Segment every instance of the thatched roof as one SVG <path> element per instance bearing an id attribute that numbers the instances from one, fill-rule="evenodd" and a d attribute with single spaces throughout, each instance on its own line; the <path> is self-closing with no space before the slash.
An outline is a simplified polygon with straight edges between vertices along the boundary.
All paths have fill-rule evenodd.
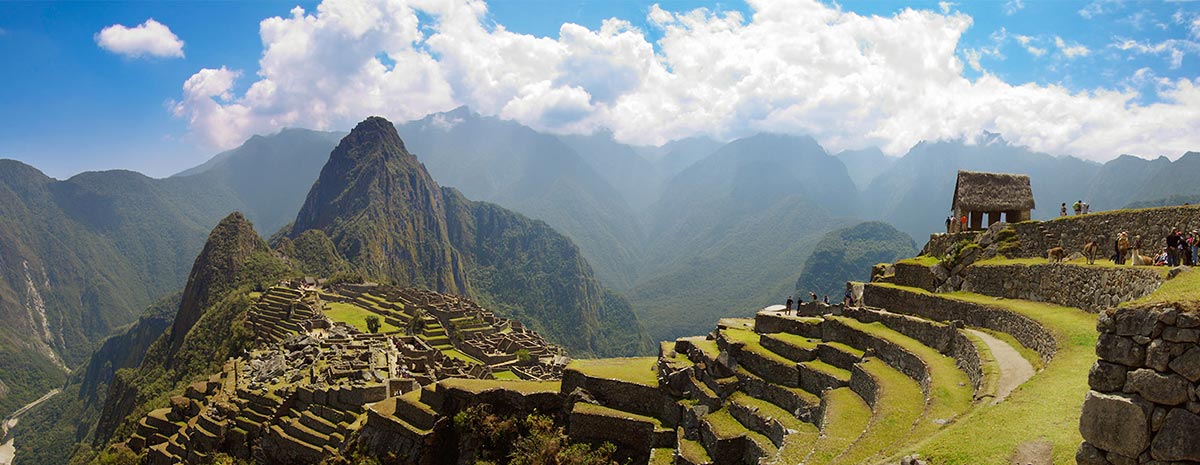
<path id="1" fill-rule="evenodd" d="M 1025 175 L 978 172 L 959 170 L 952 205 L 952 211 L 958 212 L 963 210 L 984 212 L 1001 211 L 1021 211 L 1034 209 L 1035 205 L 1029 177 Z"/>

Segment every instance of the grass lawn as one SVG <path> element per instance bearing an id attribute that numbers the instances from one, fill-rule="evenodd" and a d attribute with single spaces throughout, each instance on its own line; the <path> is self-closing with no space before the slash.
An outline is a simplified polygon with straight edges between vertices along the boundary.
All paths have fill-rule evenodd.
<path id="1" fill-rule="evenodd" d="M 451 348 L 452 349 L 442 349 L 441 352 L 448 357 L 469 363 L 478 364 L 482 365 L 482 362 L 464 353 L 455 349 Z"/>
<path id="2" fill-rule="evenodd" d="M 451 378 L 437 382 L 438 389 L 460 389 L 475 394 L 497 389 L 514 391 L 525 395 L 541 393 L 559 393 L 561 386 L 561 381 L 524 381 L 467 379 L 457 378 Z"/>
<path id="3" fill-rule="evenodd" d="M 1120 307 L 1147 307 L 1162 304 L 1168 304 L 1174 306 L 1182 311 L 1200 311 L 1200 272 L 1194 271 L 1180 274 L 1173 279 L 1167 281 L 1154 292 L 1141 298 L 1121 304 Z"/>
<path id="4" fill-rule="evenodd" d="M 369 311 L 353 304 L 338 302 L 327 302 L 327 307 L 324 311 L 325 315 L 336 322 L 344 322 L 353 326 L 363 332 L 368 332 L 366 321 L 367 316 L 374 315 L 379 318 L 380 324 L 380 332 L 387 333 L 401 329 L 385 322 L 383 317 Z"/>
<path id="5" fill-rule="evenodd" d="M 498 380 L 521 380 L 513 371 L 509 370 L 505 370 L 503 371 L 493 372 L 493 377 Z"/>
<path id="6" fill-rule="evenodd" d="M 821 465 L 828 464 L 849 447 L 860 437 L 867 428 L 870 421 L 871 413 L 870 408 L 862 398 L 848 388 L 837 388 L 825 392 L 826 411 L 822 423 L 821 435 L 814 445 L 814 449 L 805 464 Z"/>
<path id="7" fill-rule="evenodd" d="M 929 256 L 918 256 L 897 261 L 896 264 L 901 264 L 916 265 L 930 267 L 940 263 L 940 261 L 937 257 Z"/>
<path id="8" fill-rule="evenodd" d="M 921 387 L 912 379 L 878 359 L 871 359 L 859 365 L 879 384 L 879 391 L 868 431 L 850 449 L 832 463 L 852 465 L 865 462 L 867 458 L 880 453 L 887 453 L 904 444 L 918 419 L 924 414 L 926 404 Z"/>
<path id="9" fill-rule="evenodd" d="M 567 369 L 574 370 L 591 377 L 624 381 L 645 386 L 658 387 L 657 370 L 657 357 L 633 357 L 629 358 L 591 359 L 579 359 L 571 361 Z"/>
<path id="10" fill-rule="evenodd" d="M 1044 439 L 1053 443 L 1052 459 L 1055 464 L 1073 464 L 1075 451 L 1082 439 L 1078 430 L 1082 401 L 1088 389 L 1087 380 L 1089 369 L 1096 359 L 1094 352 L 1097 335 L 1095 330 L 1096 316 L 1077 309 L 1050 304 L 1008 299 L 1001 299 L 975 294 L 957 292 L 939 297 L 987 305 L 1012 311 L 1030 317 L 1041 324 L 1054 335 L 1059 345 L 1057 354 L 1042 370 L 1016 389 L 1007 399 L 999 404 L 982 406 L 964 418 L 915 447 L 915 451 L 937 464 L 1008 464 L 1014 451 L 1022 443 Z"/>

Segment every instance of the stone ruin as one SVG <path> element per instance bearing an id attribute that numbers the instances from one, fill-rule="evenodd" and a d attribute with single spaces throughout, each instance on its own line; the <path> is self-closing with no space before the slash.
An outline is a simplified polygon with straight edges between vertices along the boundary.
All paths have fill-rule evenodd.
<path id="1" fill-rule="evenodd" d="M 249 313 L 246 324 L 258 338 L 257 347 L 225 363 L 221 372 L 189 386 L 183 395 L 170 398 L 170 406 L 154 410 L 141 419 L 126 445 L 136 452 L 145 452 L 148 464 L 203 463 L 216 451 L 263 463 L 316 463 L 336 453 L 362 424 L 365 407 L 449 378 L 491 379 L 496 371 L 509 370 L 518 378 L 536 380 L 558 379 L 568 359 L 562 350 L 514 320 L 498 317 L 466 299 L 425 291 L 377 286 L 342 286 L 322 290 L 314 280 L 279 283 L 263 293 Z M 323 309 L 327 300 L 347 302 L 375 313 L 398 328 L 417 310 L 424 311 L 425 329 L 419 334 L 370 334 L 324 316 Z M 445 355 L 448 350 L 461 350 L 475 362 Z M 526 361 L 518 360 L 517 352 L 523 350 L 532 356 Z"/>

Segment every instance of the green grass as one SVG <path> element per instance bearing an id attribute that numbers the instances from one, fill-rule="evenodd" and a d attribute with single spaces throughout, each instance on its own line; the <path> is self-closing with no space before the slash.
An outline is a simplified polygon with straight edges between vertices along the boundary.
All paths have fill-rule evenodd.
<path id="1" fill-rule="evenodd" d="M 641 415 L 586 402 L 576 402 L 572 410 L 579 413 L 592 415 L 626 419 L 643 422 L 650 423 L 657 427 L 663 427 L 660 421 L 652 417 Z"/>
<path id="2" fill-rule="evenodd" d="M 452 349 L 441 349 L 441 352 L 448 357 L 469 363 L 482 365 L 484 363 L 458 350 L 450 348 Z"/>
<path id="3" fill-rule="evenodd" d="M 678 438 L 678 448 L 680 455 L 690 463 L 711 463 L 711 459 L 708 453 L 701 443 L 697 441 L 684 438 L 681 434 Z"/>
<path id="4" fill-rule="evenodd" d="M 493 377 L 498 380 L 521 380 L 513 371 L 509 370 L 505 370 L 503 371 L 493 372 Z"/>
<path id="5" fill-rule="evenodd" d="M 349 324 L 354 327 L 363 332 L 368 332 L 366 321 L 367 316 L 373 315 L 379 318 L 380 326 L 380 332 L 384 333 L 396 331 L 400 329 L 387 323 L 382 316 L 376 314 L 356 305 L 340 302 L 326 302 L 327 309 L 324 310 L 325 315 L 335 322 L 343 322 Z"/>
<path id="6" fill-rule="evenodd" d="M 450 389 L 458 389 L 476 394 L 495 389 L 508 390 L 527 395 L 541 393 L 559 393 L 561 386 L 561 381 L 524 381 L 467 379 L 453 378 L 439 381 L 440 387 Z"/>
<path id="7" fill-rule="evenodd" d="M 848 388 L 839 388 L 830 390 L 825 393 L 826 410 L 822 423 L 821 435 L 814 445 L 813 450 L 805 464 L 822 465 L 830 463 L 857 440 L 867 428 L 870 420 L 871 412 L 870 408 L 862 398 Z"/>
<path id="8" fill-rule="evenodd" d="M 809 368 L 832 376 L 843 381 L 848 381 L 850 377 L 850 371 L 836 367 L 820 360 L 808 361 L 800 364 Z"/>
<path id="9" fill-rule="evenodd" d="M 820 436 L 820 433 L 816 426 L 806 423 L 801 423 L 801 427 L 793 432 L 785 436 L 782 446 L 780 447 L 778 455 L 768 462 L 771 465 L 791 465 L 800 464 L 812 450 L 814 444 Z"/>
<path id="10" fill-rule="evenodd" d="M 897 261 L 896 264 L 916 265 L 930 267 L 942 262 L 937 257 L 929 256 L 918 256 Z"/>
<path id="11" fill-rule="evenodd" d="M 773 456 L 777 452 L 773 444 L 766 436 L 748 429 L 735 418 L 731 415 L 728 408 L 724 408 L 706 415 L 702 420 L 709 424 L 715 436 L 719 439 L 732 439 L 740 436 L 744 436 L 760 445 L 763 449 L 767 451 L 768 456 Z"/>
<path id="12" fill-rule="evenodd" d="M 822 342 L 820 339 L 809 338 L 789 333 L 774 333 L 769 335 L 770 338 L 775 339 L 788 345 L 807 350 L 814 350 L 818 344 Z"/>
<path id="13" fill-rule="evenodd" d="M 1088 389 L 1087 379 L 1089 369 L 1096 359 L 1094 352 L 1097 335 L 1094 329 L 1097 316 L 1077 309 L 1050 304 L 990 297 L 959 292 L 940 297 L 987 305 L 1012 311 L 1034 319 L 1052 333 L 1058 342 L 1058 352 L 1045 368 L 1015 390 L 1005 401 L 998 404 L 981 406 L 955 425 L 940 432 L 916 447 L 915 451 L 939 464 L 1006 464 L 1017 446 L 1028 441 L 1044 439 L 1053 443 L 1052 455 L 1054 464 L 1073 464 L 1075 451 L 1082 439 L 1078 431 L 1079 418 L 1083 399 Z"/>
<path id="14" fill-rule="evenodd" d="M 1144 297 L 1123 303 L 1118 307 L 1147 307 L 1157 305 L 1171 305 L 1183 311 L 1200 311 L 1200 272 L 1194 271 L 1180 274 L 1173 279 L 1167 281 L 1154 292 Z"/>
<path id="15" fill-rule="evenodd" d="M 880 385 L 870 424 L 865 434 L 844 454 L 836 459 L 833 464 L 858 464 L 879 453 L 887 453 L 904 444 L 918 419 L 923 415 L 926 405 L 921 387 L 912 379 L 878 359 L 871 359 L 859 365 Z"/>
<path id="16" fill-rule="evenodd" d="M 1002 256 L 998 256 L 984 260 L 976 261 L 970 266 L 994 266 L 1017 265 L 1044 265 L 1052 262 L 1045 258 L 1036 257 L 1034 258 L 1006 258 Z M 1081 257 L 1074 260 L 1064 260 L 1061 264 L 1072 266 L 1114 268 L 1131 268 L 1131 265 L 1118 265 L 1108 260 L 1107 256 L 1102 257 L 1098 257 L 1092 265 L 1087 264 L 1086 258 Z M 1169 267 L 1135 267 L 1138 269 L 1152 269 L 1158 271 L 1164 278 L 1169 270 Z M 1068 251 L 1069 254 L 1077 251 Z"/>
<path id="17" fill-rule="evenodd" d="M 673 465 L 674 461 L 674 449 L 668 448 L 656 448 L 651 451 L 651 455 L 648 464 L 651 465 Z"/>
<path id="18" fill-rule="evenodd" d="M 868 324 L 844 317 L 833 317 L 842 323 L 850 327 L 892 342 L 925 361 L 930 371 L 930 389 L 927 410 L 924 417 L 914 430 L 913 437 L 923 437 L 942 427 L 935 420 L 951 420 L 969 409 L 974 399 L 973 387 L 968 376 L 958 368 L 955 360 L 913 339 L 878 322 Z"/>
<path id="19" fill-rule="evenodd" d="M 657 357 L 630 357 L 628 358 L 593 359 L 579 359 L 571 361 L 566 368 L 575 370 L 587 376 L 598 378 L 618 380 L 651 387 L 658 387 L 657 370 Z"/>
<path id="20" fill-rule="evenodd" d="M 772 362 L 784 365 L 795 365 L 795 362 L 762 346 L 760 342 L 761 336 L 757 333 L 744 329 L 726 329 L 721 331 L 721 334 L 725 336 L 731 343 L 741 344 L 744 351 L 750 352 L 772 361 Z"/>

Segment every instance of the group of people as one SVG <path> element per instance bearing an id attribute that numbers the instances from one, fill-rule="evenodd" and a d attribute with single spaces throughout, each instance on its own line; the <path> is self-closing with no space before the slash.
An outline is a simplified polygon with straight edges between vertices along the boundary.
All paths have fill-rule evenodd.
<path id="1" fill-rule="evenodd" d="M 794 304 L 797 311 L 800 309 L 800 304 L 804 302 L 802 296 L 798 296 L 794 301 L 793 296 L 789 295 L 786 300 L 785 307 L 785 314 L 792 312 Z M 822 302 L 828 305 L 829 303 L 829 295 L 824 295 L 822 299 L 818 301 L 818 295 L 814 292 L 810 291 L 809 293 L 810 303 Z M 843 300 L 843 304 L 847 306 L 853 306 L 854 302 L 853 296 L 849 288 L 846 289 Z"/>
<path id="2" fill-rule="evenodd" d="M 968 216 L 964 215 L 957 220 L 952 214 L 945 219 L 946 229 L 946 233 L 954 233 L 967 231 Z"/>
<path id="3" fill-rule="evenodd" d="M 1200 262 L 1200 230 L 1195 230 L 1185 234 L 1178 228 L 1173 228 L 1165 237 L 1165 246 L 1157 255 L 1146 257 L 1146 264 L 1157 266 L 1178 266 L 1182 265 L 1195 266 Z M 1143 248 L 1141 237 L 1135 235 L 1131 241 L 1127 231 L 1121 231 L 1114 242 L 1114 254 L 1111 261 L 1122 266 L 1129 257 L 1130 250 L 1140 253 Z"/>
<path id="4" fill-rule="evenodd" d="M 1072 207 L 1075 215 L 1088 214 L 1090 209 L 1090 205 L 1088 203 L 1081 200 L 1077 200 Z M 1068 209 L 1067 204 L 1063 202 L 1060 208 L 1060 216 L 1067 216 Z"/>
<path id="5" fill-rule="evenodd" d="M 1171 232 L 1166 237 L 1166 246 L 1162 253 L 1155 260 L 1155 265 L 1176 266 L 1184 265 L 1191 266 L 1195 266 L 1197 261 L 1197 253 L 1200 246 L 1200 232 L 1193 230 L 1190 234 L 1185 234 L 1177 228 L 1173 228 Z"/>

